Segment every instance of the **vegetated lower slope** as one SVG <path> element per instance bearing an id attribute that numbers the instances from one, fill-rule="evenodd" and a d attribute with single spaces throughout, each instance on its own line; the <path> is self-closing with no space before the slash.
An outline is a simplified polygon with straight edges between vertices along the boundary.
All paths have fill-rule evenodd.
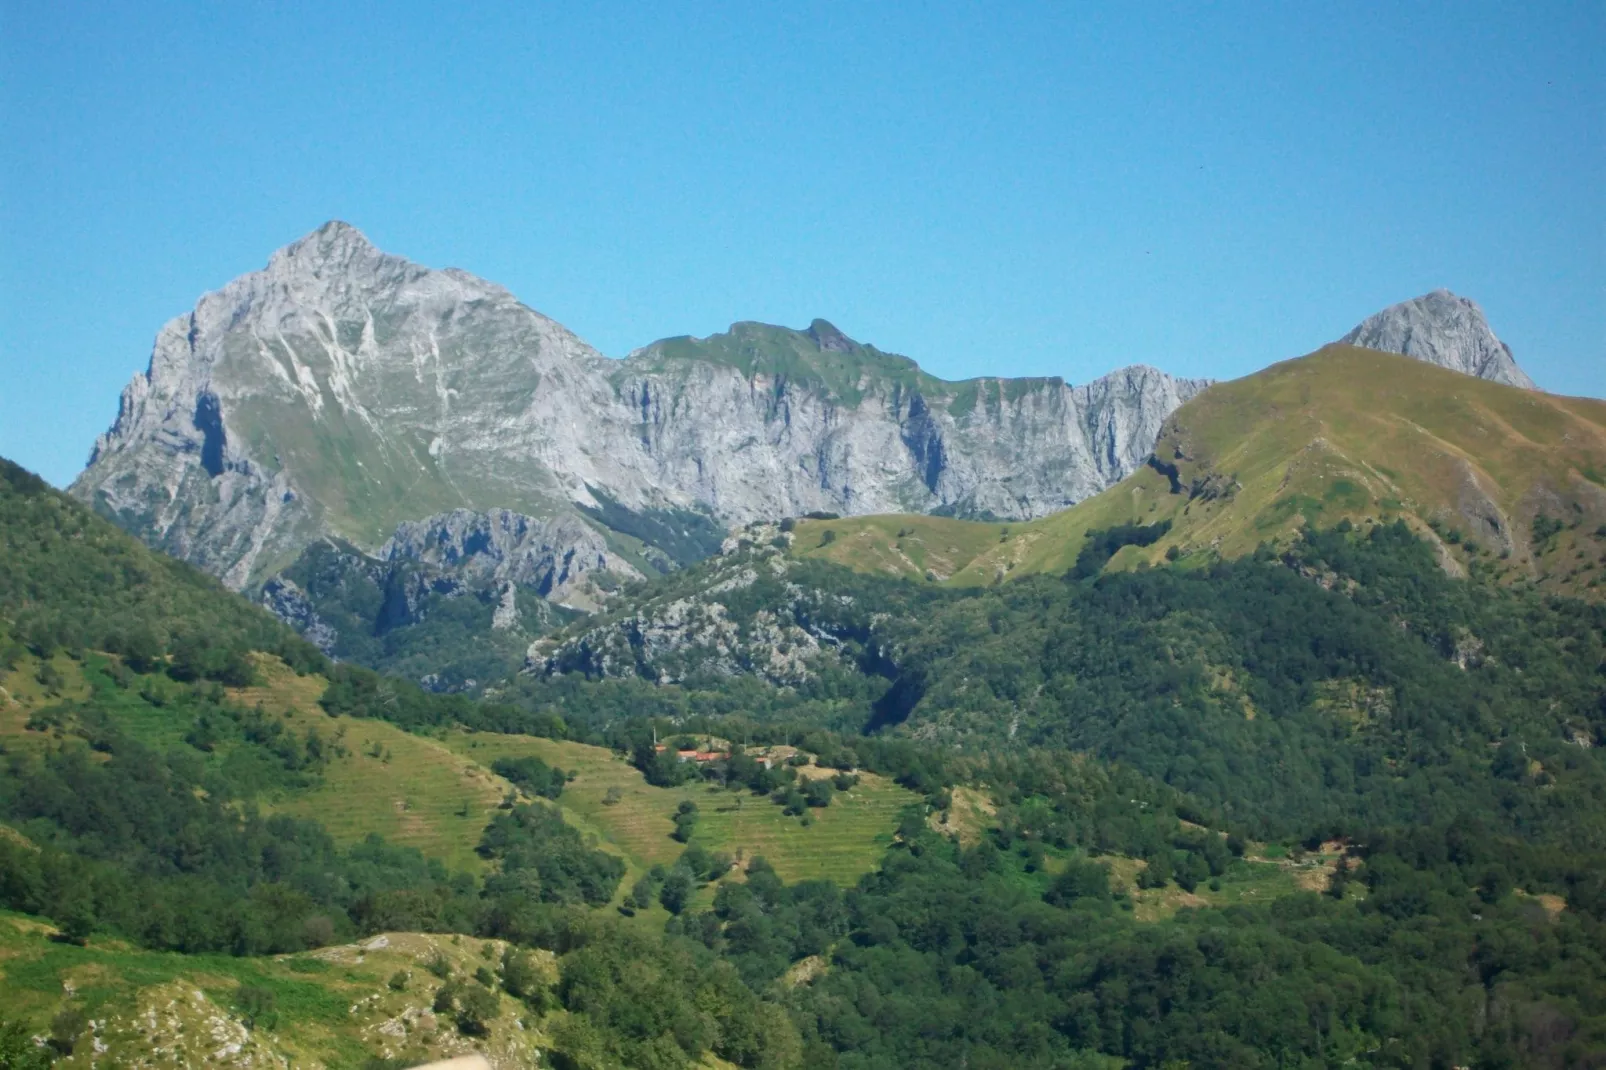
<path id="1" fill-rule="evenodd" d="M 621 676 L 528 678 L 479 703 L 308 658 L 327 682 L 316 702 L 333 720 L 274 711 L 279 696 L 316 687 L 311 675 L 273 679 L 250 648 L 174 646 L 141 659 L 52 641 L 8 642 L 8 689 L 28 710 L 0 774 L 0 896 L 30 916 L 16 941 L 0 935 L 0 1051 L 11 1062 L 43 1052 L 8 1021 L 20 1013 L 79 1064 L 139 1036 L 190 1061 L 196 1032 L 246 1048 L 355 1062 L 360 1051 L 416 1061 L 469 1045 L 525 1044 L 553 1065 L 686 1067 L 715 1054 L 743 1066 L 1047 1067 L 1197 1065 L 1592 1065 L 1606 1040 L 1606 870 L 1598 829 L 1601 721 L 1601 620 L 1590 606 L 1448 579 L 1409 531 L 1393 526 L 1303 535 L 1286 557 L 962 590 L 856 574 L 825 562 L 786 562 L 769 533 L 641 598 L 640 619 L 606 618 L 643 641 L 616 651 Z M 608 745 L 667 792 L 779 808 L 800 826 L 830 796 L 738 753 L 704 765 L 655 750 L 655 735 L 798 743 L 855 788 L 850 768 L 895 780 L 945 818 L 905 811 L 878 868 L 847 893 L 833 881 L 788 882 L 756 858 L 733 870 L 698 842 L 718 813 L 677 812 L 687 851 L 629 885 L 627 921 L 614 906 L 622 866 L 541 800 L 500 804 L 478 836 L 484 875 L 458 872 L 379 839 L 350 842 L 279 807 L 336 775 L 363 716 L 419 732 L 585 739 Z M 1310 851 L 1322 864 L 1268 881 L 1245 837 L 1257 825 L 1288 830 L 1280 849 Z M 1087 722 L 1086 750 L 1129 755 L 1128 766 L 1025 741 L 1079 728 Z M 543 763 L 498 766 L 542 796 L 574 790 Z M 820 726 L 875 720 L 894 732 L 838 735 Z M 677 656 L 673 683 L 641 678 L 666 652 Z M 573 665 L 605 669 L 614 648 L 600 641 Z M 660 640 L 685 623 L 694 642 L 671 649 Z M 785 688 L 762 682 L 758 668 L 795 674 Z M 1013 728 L 996 715 L 1020 708 L 1034 715 Z"/>
<path id="2" fill-rule="evenodd" d="M 14 756 L 0 775 L 0 903 L 35 915 L 0 920 L 0 1022 L 21 1012 L 44 1024 L 72 1067 L 95 1056 L 155 1047 L 180 1066 L 194 1061 L 197 1028 L 216 1050 L 233 1043 L 246 1062 L 283 1055 L 361 1065 L 365 1055 L 404 1058 L 415 1063 L 470 1049 L 485 1051 L 497 1066 L 524 1066 L 538 1050 L 556 1058 L 574 1050 L 634 1062 L 632 1042 L 583 1015 L 569 1016 L 556 989 L 570 952 L 588 946 L 584 961 L 631 962 L 676 991 L 652 994 L 666 1022 L 685 1011 L 679 1000 L 707 1001 L 719 979 L 645 930 L 626 933 L 587 913 L 610 905 L 627 867 L 563 822 L 551 802 L 515 797 L 515 785 L 441 745 L 381 721 L 328 715 L 318 705 L 328 686 L 318 675 L 298 676 L 275 659 L 251 655 L 256 680 L 238 688 L 131 671 L 118 658 L 87 652 L 44 659 L 13 650 L 10 671 L 1 673 L 6 715 L 0 722 L 0 751 Z M 872 784 L 867 814 L 845 806 L 841 815 L 867 842 L 813 841 L 815 858 L 846 846 L 866 864 L 886 842 L 910 793 Z M 741 1042 L 704 1029 L 686 1041 L 734 1053 L 744 1065 L 766 1051 L 765 1031 L 785 1025 L 741 988 L 722 997 L 744 1019 Z M 586 990 L 592 1014 L 622 993 L 606 982 Z M 412 693 L 449 722 L 464 702 Z M 667 814 L 684 794 L 654 789 Z M 491 743 L 530 739 L 481 733 L 468 738 Z M 684 846 L 654 852 L 669 868 Z M 491 940 L 461 940 L 427 933 L 479 934 Z M 91 982 L 63 990 L 63 975 Z M 662 926 L 667 911 L 642 920 Z"/>
<path id="3" fill-rule="evenodd" d="M 1606 401 L 1555 396 L 1490 382 L 1391 354 L 1336 344 L 1238 380 L 1214 385 L 1173 413 L 1159 439 L 1152 463 L 1116 486 L 1065 511 L 1029 523 L 996 525 L 934 518 L 863 517 L 798 521 L 790 553 L 800 558 L 823 558 L 856 569 L 968 586 L 1075 569 L 1090 533 L 1130 526 L 1171 525 L 1146 547 L 1116 548 L 1112 568 L 1178 557 L 1190 563 L 1247 555 L 1263 542 L 1284 543 L 1302 524 L 1366 523 L 1400 518 L 1437 546 L 1447 569 L 1476 568 L 1508 581 L 1534 580 L 1549 589 L 1597 597 L 1606 574 Z"/>
<path id="4" fill-rule="evenodd" d="M 204 664 L 210 650 L 247 649 L 282 652 L 293 661 L 317 653 L 288 627 L 263 610 L 228 592 L 216 579 L 149 548 L 20 467 L 0 457 L 0 619 L 13 640 L 45 649 L 89 647 L 147 661 L 174 649 Z"/>
<path id="5" fill-rule="evenodd" d="M 187 1030 L 204 1029 L 212 1059 L 313 1055 L 347 1065 L 381 1053 L 419 1061 L 473 1045 L 514 1066 L 540 1051 L 581 1061 L 638 1062 L 646 1045 L 677 1066 L 715 1050 L 745 1065 L 796 1042 L 795 1026 L 730 975 L 718 976 L 650 933 L 631 933 L 589 913 L 611 902 L 626 866 L 564 822 L 559 811 L 433 743 L 345 713 L 359 698 L 403 724 L 474 722 L 477 705 L 330 663 L 271 616 L 186 566 L 161 559 L 99 517 L 13 466 L 6 466 L 0 525 L 7 553 L 0 592 L 0 907 L 27 914 L 0 964 L 0 1061 L 27 1066 L 61 1055 L 79 1062 L 142 1044 L 180 1066 L 197 1060 Z M 333 985 L 297 984 L 261 955 L 296 954 L 397 930 L 469 934 L 501 941 L 478 967 L 442 961 L 424 990 L 405 998 L 408 969 L 380 979 L 348 970 Z M 580 958 L 604 974 L 588 985 L 585 1011 L 556 991 L 561 959 L 584 948 Z M 621 1029 L 609 1016 L 638 996 L 654 1007 L 646 1034 Z M 37 1049 L 13 1015 L 47 1012 L 50 1046 Z M 40 993 L 40 970 L 82 971 L 87 984 Z M 169 953 L 244 956 L 222 972 Z M 676 1036 L 665 1023 L 685 1017 L 693 1003 L 704 1009 L 696 1030 Z M 607 975 L 632 962 L 632 997 Z M 327 1013 L 356 988 L 363 1012 Z M 435 858 L 377 835 L 381 829 L 430 849 Z M 477 872 L 446 867 L 468 848 Z M 50 954 L 53 941 L 94 949 Z M 548 969 L 531 957 L 537 943 L 548 950 Z M 263 649 L 297 660 L 299 673 Z"/>
<path id="6" fill-rule="evenodd" d="M 1601 708 L 1602 607 L 1445 574 L 1430 547 L 1401 523 L 1303 532 L 1281 550 L 1197 567 L 1176 566 L 1076 578 L 1039 576 L 986 588 L 957 588 L 857 573 L 819 561 L 793 561 L 760 530 L 737 551 L 649 590 L 628 609 L 537 645 L 532 664 L 547 686 L 581 677 L 683 684 L 685 694 L 714 696 L 692 712 L 717 712 L 723 696 L 741 695 L 735 707 L 761 719 L 801 719 L 843 730 L 886 731 L 934 744 L 975 748 L 1063 746 L 1129 765 L 1191 795 L 1223 820 L 1259 835 L 1425 820 L 1438 809 L 1477 811 L 1510 830 L 1580 820 L 1606 782 L 1606 767 L 1589 747 L 1606 740 Z M 1547 772 L 1538 781 L 1498 774 L 1516 753 L 1531 753 Z"/>

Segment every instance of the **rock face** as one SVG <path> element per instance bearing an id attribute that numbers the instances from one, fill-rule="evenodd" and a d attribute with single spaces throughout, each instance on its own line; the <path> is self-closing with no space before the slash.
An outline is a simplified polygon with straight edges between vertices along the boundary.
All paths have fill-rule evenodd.
<path id="1" fill-rule="evenodd" d="M 261 585 L 321 538 L 341 539 L 382 561 L 402 553 L 447 569 L 466 562 L 580 607 L 587 602 L 586 574 L 632 575 L 706 557 L 731 524 L 821 510 L 851 513 L 913 510 L 1024 519 L 1062 508 L 1109 486 L 1144 463 L 1165 416 L 1207 384 L 1136 366 L 1077 388 L 1055 378 L 937 381 L 909 360 L 854 341 L 822 320 L 801 331 L 745 322 L 709 339 L 667 338 L 619 360 L 607 358 L 500 287 L 455 269 L 432 270 L 383 253 L 347 224 L 331 223 L 273 255 L 265 269 L 236 279 L 160 330 L 148 368 L 124 390 L 118 415 L 72 490 L 154 545 L 206 568 L 237 589 Z"/>
<path id="2" fill-rule="evenodd" d="M 640 574 L 609 554 L 602 534 L 581 519 L 567 515 L 546 521 L 499 509 L 481 513 L 459 510 L 403 525 L 378 551 L 370 554 L 340 539 L 318 539 L 288 568 L 269 579 L 260 590 L 261 603 L 333 657 L 416 676 L 429 686 L 452 690 L 504 677 L 521 663 L 530 640 L 565 622 L 573 613 L 597 608 L 596 595 Z"/>
<path id="3" fill-rule="evenodd" d="M 641 579 L 639 571 L 611 554 L 603 534 L 578 517 L 562 515 L 547 521 L 497 508 L 483 513 L 461 510 L 401 524 L 377 555 L 382 562 L 419 562 L 438 571 L 456 573 L 463 581 L 481 586 L 522 587 L 561 604 L 589 610 L 587 578 L 606 570 L 620 579 Z M 500 627 L 509 626 L 504 612 Z"/>
<path id="4" fill-rule="evenodd" d="M 1393 306 L 1368 318 L 1339 340 L 1344 343 L 1407 356 L 1477 377 L 1526 389 L 1536 389 L 1535 384 L 1516 363 L 1509 347 L 1494 334 L 1478 304 L 1442 289 Z"/>
<path id="5" fill-rule="evenodd" d="M 808 680 L 826 665 L 853 665 L 844 652 L 846 641 L 872 642 L 878 606 L 859 604 L 854 597 L 794 581 L 795 564 L 779 548 L 793 538 L 772 525 L 754 523 L 736 532 L 724 542 L 721 553 L 617 612 L 601 614 L 568 631 L 536 640 L 529 648 L 524 668 L 535 674 L 549 676 L 576 674 L 599 679 L 637 676 L 661 683 L 722 676 L 753 675 L 779 686 L 796 686 Z"/>

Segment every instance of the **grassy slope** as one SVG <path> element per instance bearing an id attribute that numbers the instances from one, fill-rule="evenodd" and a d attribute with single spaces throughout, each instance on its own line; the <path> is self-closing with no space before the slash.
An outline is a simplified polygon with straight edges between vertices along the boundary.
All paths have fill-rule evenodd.
<path id="1" fill-rule="evenodd" d="M 806 828 L 770 800 L 693 784 L 670 789 L 648 785 L 637 770 L 605 748 L 537 738 L 483 734 L 457 734 L 446 741 L 453 750 L 487 766 L 502 756 L 534 755 L 579 776 L 565 788 L 560 803 L 569 820 L 627 859 L 632 871 L 621 887 L 626 891 L 634 877 L 654 864 L 671 865 L 686 847 L 671 838 L 674 814 L 681 800 L 695 801 L 701 814 L 693 841 L 705 847 L 749 858 L 762 854 L 786 881 L 823 878 L 848 886 L 874 867 L 889 844 L 903 808 L 918 801 L 917 796 L 879 776 L 864 773 L 857 788 L 836 797 L 828 808 L 811 811 L 814 821 Z M 603 802 L 610 788 L 619 791 L 618 803 Z"/>
<path id="2" fill-rule="evenodd" d="M 1173 532 L 1149 549 L 1126 548 L 1111 562 L 1115 568 L 1160 561 L 1171 547 L 1196 561 L 1251 552 L 1260 543 L 1285 537 L 1306 521 L 1322 524 L 1401 517 L 1439 544 L 1452 570 L 1478 557 L 1509 578 L 1531 577 L 1570 592 L 1599 591 L 1606 578 L 1606 539 L 1595 533 L 1606 523 L 1606 402 L 1525 391 L 1472 378 L 1403 357 L 1346 346 L 1330 346 L 1310 356 L 1281 363 L 1252 376 L 1212 387 L 1174 414 L 1155 449 L 1158 458 L 1175 466 L 1181 493 L 1174 493 L 1168 476 L 1148 467 L 1085 503 L 1030 523 L 1006 525 L 911 517 L 863 517 L 799 524 L 792 555 L 825 558 L 867 572 L 922 575 L 916 555 L 939 541 L 954 568 L 947 583 L 972 586 L 1030 574 L 1063 572 L 1074 564 L 1088 531 L 1130 522 L 1173 521 Z M 1564 529 L 1540 546 L 1532 541 L 1534 519 L 1540 513 L 1563 520 Z M 1477 554 L 1431 532 L 1429 522 L 1478 544 Z M 826 526 L 838 533 L 831 545 L 819 545 Z M 1509 558 L 1497 560 L 1503 541 L 1510 540 Z M 894 533 L 905 528 L 920 533 L 898 540 Z"/>
<path id="3" fill-rule="evenodd" d="M 1410 359 L 1347 346 L 1332 347 L 1209 390 L 1174 414 L 1156 448 L 1157 458 L 1175 465 L 1183 493 L 1172 493 L 1169 478 L 1149 468 L 1076 508 L 1028 525 L 1020 537 L 1033 545 L 1017 555 L 998 549 L 971 562 L 959 582 L 986 582 L 1004 564 L 1019 572 L 1059 571 L 1073 564 L 1085 531 L 1130 521 L 1173 520 L 1172 534 L 1146 551 L 1128 547 L 1115 562 L 1159 561 L 1169 547 L 1237 556 L 1291 532 L 1306 520 L 1322 524 L 1402 517 L 1425 533 L 1431 520 L 1476 540 L 1486 554 L 1506 536 L 1513 543 L 1506 569 L 1547 577 L 1557 586 L 1578 588 L 1600 574 L 1600 548 L 1592 533 L 1606 518 L 1606 403 L 1525 391 L 1464 376 Z M 1553 549 L 1536 556 L 1531 545 L 1532 521 L 1541 511 L 1578 525 L 1558 535 Z M 1211 483 L 1231 491 L 1213 500 L 1189 495 L 1190 488 Z M 1585 550 L 1589 568 L 1570 576 L 1579 549 Z M 1467 553 L 1446 548 L 1446 555 L 1465 563 Z"/>
<path id="4" fill-rule="evenodd" d="M 349 845 L 376 831 L 390 841 L 414 847 L 456 869 L 479 871 L 484 864 L 474 850 L 480 834 L 511 785 L 482 767 L 462 759 L 436 741 L 407 732 L 384 722 L 346 717 L 331 718 L 316 704 L 327 682 L 320 676 L 299 677 L 273 658 L 259 658 L 259 686 L 230 692 L 245 705 L 261 704 L 302 731 L 315 725 L 324 736 L 341 739 L 348 753 L 330 760 L 317 788 L 275 801 L 275 809 L 320 821 L 337 841 Z"/>
<path id="5" fill-rule="evenodd" d="M 937 582 L 948 579 L 980 555 L 996 546 L 1003 535 L 1021 528 L 1021 524 L 981 523 L 922 515 L 883 515 L 845 518 L 838 520 L 801 520 L 796 525 L 791 551 L 793 557 L 825 560 L 863 571 L 920 580 L 929 571 Z M 824 542 L 827 530 L 837 533 L 834 541 Z"/>
<path id="6" fill-rule="evenodd" d="M 605 748 L 538 738 L 487 733 L 453 733 L 439 743 L 378 721 L 328 717 L 316 704 L 325 682 L 319 676 L 298 677 L 273 659 L 260 660 L 261 686 L 234 692 L 235 698 L 283 715 L 301 730 L 312 724 L 342 739 L 349 753 L 331 761 L 318 788 L 278 802 L 283 811 L 321 820 L 339 842 L 355 842 L 373 831 L 465 870 L 482 866 L 474 850 L 480 833 L 511 785 L 488 769 L 498 757 L 531 754 L 579 775 L 559 801 L 567 820 L 625 858 L 634 876 L 656 863 L 673 864 L 685 846 L 671 839 L 672 815 L 683 798 L 698 802 L 702 815 L 696 840 L 708 849 L 764 855 L 786 880 L 824 877 L 846 885 L 874 867 L 891 838 L 901 810 L 918 797 L 878 776 L 866 775 L 855 790 L 839 797 L 806 829 L 768 800 L 736 795 L 695 786 L 667 789 L 647 785 L 639 772 Z M 615 786 L 622 792 L 619 804 L 605 805 L 602 799 Z"/>
<path id="7" fill-rule="evenodd" d="M 268 808 L 317 820 L 342 844 L 358 842 L 374 831 L 392 842 L 416 848 L 453 868 L 478 871 L 484 864 L 474 851 L 479 835 L 510 785 L 486 770 L 455 755 L 435 741 L 405 732 L 384 722 L 327 716 L 316 702 L 327 682 L 320 676 L 299 677 L 275 658 L 258 656 L 259 686 L 229 692 L 242 705 L 260 705 L 285 719 L 301 733 L 314 726 L 327 739 L 339 739 L 348 753 L 330 759 L 317 787 L 268 800 Z M 58 742 L 62 734 L 25 730 L 32 713 L 63 701 L 83 701 L 96 694 L 89 681 L 98 677 L 93 656 L 82 665 L 62 654 L 51 660 L 63 682 L 52 694 L 38 684 L 38 659 L 24 657 L 12 672 L 0 675 L 0 686 L 12 700 L 0 694 L 0 744 L 9 750 L 37 750 Z M 181 746 L 190 721 L 140 699 L 136 693 L 100 688 L 94 704 L 110 713 L 123 730 L 153 748 Z"/>
<path id="8" fill-rule="evenodd" d="M 678 803 L 689 798 L 701 807 L 696 841 L 711 850 L 765 856 L 787 881 L 822 877 L 847 886 L 877 864 L 904 807 L 919 800 L 914 794 L 870 773 L 853 791 L 838 796 L 805 827 L 767 799 L 690 785 L 668 790 L 647 785 L 639 772 L 605 748 L 522 736 L 455 733 L 440 741 L 406 732 L 382 721 L 329 716 L 316 704 L 326 683 L 321 676 L 298 676 L 275 658 L 258 656 L 258 686 L 230 691 L 235 701 L 280 715 L 301 734 L 312 728 L 343 744 L 347 753 L 330 758 L 315 788 L 282 795 L 268 803 L 272 809 L 321 821 L 339 843 L 356 843 L 372 832 L 441 860 L 452 868 L 479 871 L 484 863 L 474 851 L 481 832 L 512 785 L 488 769 L 498 757 L 531 754 L 579 775 L 560 799 L 566 818 L 628 861 L 632 879 L 655 863 L 672 864 L 685 847 L 669 836 Z M 42 748 L 56 737 L 24 728 L 33 711 L 65 699 L 86 699 L 91 693 L 86 668 L 63 655 L 53 661 L 63 681 L 56 695 L 47 695 L 37 682 L 37 662 L 27 657 L 0 682 L 14 698 L 8 705 L 0 696 L 0 742 L 11 748 Z M 110 710 L 126 731 L 152 746 L 179 746 L 190 725 L 126 692 L 103 692 L 125 700 Z M 608 806 L 602 801 L 610 788 L 619 788 L 622 801 Z"/>
<path id="9" fill-rule="evenodd" d="M 51 941 L 49 925 L 24 915 L 0 911 L 0 992 L 4 992 L 5 1014 L 44 1028 L 69 998 L 97 1023 L 94 1034 L 80 1039 L 72 1056 L 55 1064 L 64 1070 L 95 1065 L 137 1065 L 174 1068 L 217 1063 L 228 1065 L 308 1065 L 359 1066 L 369 1055 L 404 1056 L 418 1062 L 482 1049 L 500 1066 L 530 1065 L 542 1034 L 516 1024 L 523 1008 L 504 996 L 490 1037 L 471 1043 L 448 1021 L 437 1020 L 428 1007 L 439 981 L 423 968 L 438 952 L 464 977 L 499 955 L 502 942 L 419 934 L 389 934 L 304 955 L 256 958 L 150 952 L 99 936 L 83 948 Z M 272 992 L 278 1019 L 248 1031 L 235 1003 L 242 984 Z M 387 981 L 400 970 L 410 975 L 404 991 L 391 990 Z"/>

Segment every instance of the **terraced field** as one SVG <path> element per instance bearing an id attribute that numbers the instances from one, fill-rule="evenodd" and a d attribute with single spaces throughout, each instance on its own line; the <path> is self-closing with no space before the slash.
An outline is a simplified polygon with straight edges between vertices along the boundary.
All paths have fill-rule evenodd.
<path id="1" fill-rule="evenodd" d="M 276 810 L 321 821 L 339 843 L 354 843 L 377 832 L 389 841 L 416 848 L 453 868 L 478 871 L 485 865 L 474 850 L 483 829 L 511 786 L 482 766 L 461 757 L 439 743 L 380 721 L 328 716 L 316 703 L 326 683 L 320 676 L 299 677 L 274 658 L 258 658 L 259 686 L 232 691 L 232 697 L 248 706 L 259 703 L 302 731 L 315 726 L 325 737 L 339 740 L 347 752 L 330 760 L 317 787 L 273 802 Z"/>
<path id="2" fill-rule="evenodd" d="M 826 879 L 847 886 L 874 867 L 889 844 L 903 808 L 919 801 L 917 795 L 875 774 L 862 774 L 858 787 L 836 796 L 829 807 L 811 811 L 812 823 L 807 827 L 766 798 L 699 785 L 665 788 L 648 785 L 636 769 L 605 748 L 531 737 L 457 733 L 445 741 L 454 752 L 488 767 L 497 757 L 532 755 L 578 775 L 559 800 L 569 820 L 624 856 L 635 874 L 656 863 L 672 864 L 686 847 L 671 838 L 672 816 L 683 799 L 697 803 L 701 815 L 693 842 L 744 858 L 762 854 L 785 880 Z"/>

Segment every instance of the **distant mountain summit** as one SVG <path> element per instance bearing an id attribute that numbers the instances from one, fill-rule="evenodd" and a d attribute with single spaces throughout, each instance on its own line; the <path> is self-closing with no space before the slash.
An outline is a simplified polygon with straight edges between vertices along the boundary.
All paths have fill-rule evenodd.
<path id="1" fill-rule="evenodd" d="M 1396 304 L 1364 320 L 1339 341 L 1370 349 L 1400 354 L 1479 378 L 1527 389 L 1536 389 L 1535 383 L 1517 364 L 1509 347 L 1494 334 L 1478 304 L 1442 288 L 1414 299 Z"/>
<path id="2" fill-rule="evenodd" d="M 613 360 L 498 286 L 457 269 L 433 270 L 381 251 L 346 223 L 332 222 L 272 255 L 265 268 L 230 282 L 160 329 L 148 367 L 124 389 L 118 414 L 71 491 L 153 545 L 211 571 L 236 589 L 261 587 L 311 547 L 339 546 L 340 576 L 388 576 L 411 554 L 428 573 L 430 590 L 474 590 L 501 627 L 521 626 L 508 584 L 575 608 L 588 608 L 620 579 L 675 566 L 713 553 L 731 524 L 812 512 L 915 512 L 1022 519 L 1062 509 L 1111 485 L 1143 465 L 1167 415 L 1208 384 L 1137 366 L 1078 387 L 1057 378 L 938 380 L 909 359 L 855 340 L 822 319 L 801 330 L 744 322 L 710 338 L 672 337 Z M 517 568 L 470 561 L 497 548 L 489 531 L 521 532 Z M 321 590 L 345 583 L 324 569 Z M 394 596 L 410 613 L 418 600 Z"/>

